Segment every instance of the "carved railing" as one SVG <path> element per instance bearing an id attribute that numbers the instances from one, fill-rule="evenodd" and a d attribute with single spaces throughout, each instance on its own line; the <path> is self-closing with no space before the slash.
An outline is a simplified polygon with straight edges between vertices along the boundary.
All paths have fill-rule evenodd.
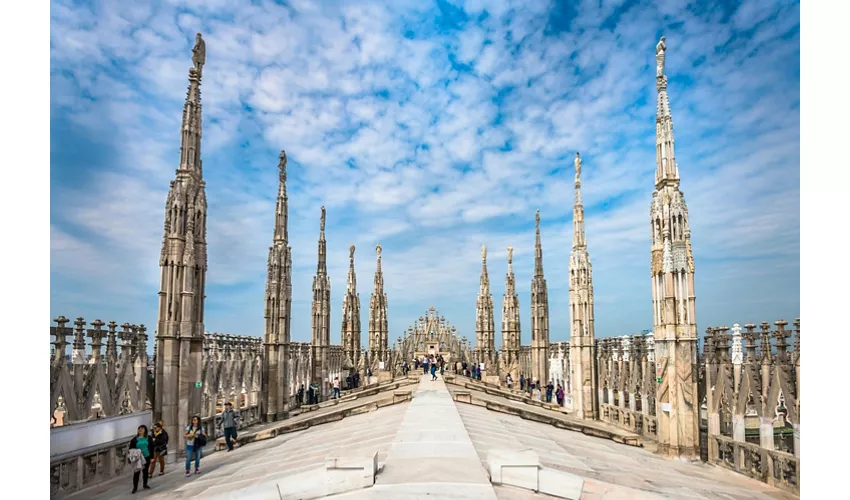
<path id="1" fill-rule="evenodd" d="M 600 403 L 599 408 L 599 416 L 600 420 L 648 438 L 655 439 L 657 428 L 657 417 L 642 412 L 634 411 L 620 406 L 616 406 L 609 404 Z"/>
<path id="2" fill-rule="evenodd" d="M 596 339 L 595 344 L 597 379 L 597 387 L 599 402 L 599 418 L 603 421 L 655 440 L 657 423 L 655 402 L 656 394 L 654 345 L 654 338 L 651 333 L 646 335 L 635 335 Z"/>
<path id="3" fill-rule="evenodd" d="M 725 326 L 707 329 L 704 343 L 703 392 L 707 416 L 708 461 L 731 469 L 784 489 L 799 492 L 800 344 L 800 322 L 798 318 L 793 324 L 794 330 L 785 329 L 789 322 L 782 320 L 776 321 L 773 331 L 767 322 L 761 323 L 759 332 L 755 324 L 744 324 L 744 331 L 736 323 L 731 330 Z M 793 345 L 788 342 L 794 336 Z"/>
<path id="4" fill-rule="evenodd" d="M 222 436 L 221 415 L 227 402 L 231 402 L 240 415 L 239 429 L 261 423 L 260 397 L 264 352 L 261 338 L 213 333 L 206 333 L 204 337 L 203 366 L 203 393 L 201 419 L 210 434 L 214 434 L 216 438 Z"/>
<path id="5" fill-rule="evenodd" d="M 717 450 L 716 456 L 711 457 L 711 463 L 721 466 L 774 486 L 794 492 L 799 492 L 799 458 L 792 454 L 774 450 L 767 450 L 755 444 L 737 441 L 728 437 L 713 435 L 708 437 L 712 448 Z"/>
<path id="6" fill-rule="evenodd" d="M 58 326 L 50 328 L 50 333 L 54 337 L 50 371 L 50 407 L 51 427 L 74 424 L 90 420 L 128 414 L 148 409 L 150 405 L 148 362 L 146 351 L 147 337 L 144 325 L 123 324 L 119 327 L 114 320 L 107 324 L 97 318 L 91 324 L 92 328 L 86 329 L 86 322 L 81 316 L 75 321 L 73 329 L 65 326 L 71 321 L 61 315 L 54 320 Z M 70 357 L 67 351 L 69 335 L 73 337 Z M 90 357 L 86 355 L 87 347 L 92 352 Z M 104 338 L 106 353 L 102 351 Z"/>

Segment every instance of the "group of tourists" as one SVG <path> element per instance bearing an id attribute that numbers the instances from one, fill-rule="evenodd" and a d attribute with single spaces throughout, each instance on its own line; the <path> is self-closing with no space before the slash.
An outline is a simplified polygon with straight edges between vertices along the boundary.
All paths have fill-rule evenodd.
<path id="1" fill-rule="evenodd" d="M 150 489 L 149 478 L 153 476 L 158 462 L 160 476 L 165 475 L 165 458 L 167 454 L 169 437 L 164 428 L 164 422 L 161 420 L 153 424 L 151 432 L 145 424 L 138 427 L 136 436 L 130 440 L 127 459 L 133 468 L 133 494 L 137 493 L 141 476 L 143 489 Z M 185 473 L 186 477 L 191 477 L 191 465 L 194 460 L 194 474 L 200 474 L 201 449 L 207 445 L 207 432 L 199 416 L 195 415 L 191 419 L 184 433 L 186 448 Z M 237 437 L 237 429 L 240 418 L 239 413 L 233 409 L 232 403 L 227 402 L 221 418 L 221 424 L 228 452 L 234 449 L 234 442 Z"/>
<path id="2" fill-rule="evenodd" d="M 421 366 L 423 370 L 423 374 L 427 375 L 430 371 L 432 381 L 439 379 L 436 375 L 437 370 L 439 370 L 441 377 L 444 373 L 445 367 L 445 361 L 441 354 L 431 354 L 429 355 L 423 355 L 422 360 L 416 359 L 413 360 L 415 369 L 417 369 Z"/>
<path id="3" fill-rule="evenodd" d="M 520 390 L 528 393 L 530 397 L 538 401 L 544 401 L 550 404 L 554 398 L 558 405 L 563 406 L 565 398 L 565 393 L 564 388 L 559 384 L 554 384 L 550 380 L 546 386 L 542 386 L 539 380 L 526 379 L 521 373 L 520 378 Z M 510 383 L 508 388 L 512 388 L 512 383 Z"/>

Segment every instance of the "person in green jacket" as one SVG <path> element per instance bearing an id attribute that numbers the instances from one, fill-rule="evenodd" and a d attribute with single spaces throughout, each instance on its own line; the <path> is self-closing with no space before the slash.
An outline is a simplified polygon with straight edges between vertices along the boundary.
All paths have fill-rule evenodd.
<path id="1" fill-rule="evenodd" d="M 132 493 L 136 493 L 138 488 L 139 478 L 141 473 L 143 480 L 143 489 L 151 489 L 148 485 L 149 470 L 152 453 L 151 452 L 151 439 L 146 425 L 142 425 L 138 427 L 137 434 L 130 442 L 129 449 L 139 449 L 145 461 L 144 467 L 140 470 L 136 470 L 133 475 L 133 488 Z"/>

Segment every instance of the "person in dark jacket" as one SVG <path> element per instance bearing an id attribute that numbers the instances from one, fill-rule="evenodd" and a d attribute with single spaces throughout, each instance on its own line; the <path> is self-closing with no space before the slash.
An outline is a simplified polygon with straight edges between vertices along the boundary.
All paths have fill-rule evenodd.
<path id="1" fill-rule="evenodd" d="M 143 480 L 143 489 L 151 489 L 148 485 L 148 470 L 150 466 L 151 456 L 151 440 L 147 426 L 143 425 L 138 427 L 137 434 L 130 442 L 129 449 L 139 449 L 145 461 L 144 466 L 141 470 L 136 470 L 133 475 L 133 488 L 132 493 L 136 493 L 138 488 L 139 478 L 141 473 Z"/>
<path id="2" fill-rule="evenodd" d="M 159 421 L 153 425 L 152 442 L 152 446 L 153 456 L 151 460 L 148 476 L 153 476 L 158 461 L 160 465 L 160 476 L 164 474 L 165 457 L 167 453 L 168 435 L 163 426 L 163 422 Z"/>

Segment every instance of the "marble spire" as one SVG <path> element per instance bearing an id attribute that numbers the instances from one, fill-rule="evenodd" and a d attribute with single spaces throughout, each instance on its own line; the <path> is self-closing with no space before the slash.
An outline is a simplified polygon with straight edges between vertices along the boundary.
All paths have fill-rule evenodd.
<path id="1" fill-rule="evenodd" d="M 184 449 L 182 434 L 179 430 L 192 414 L 200 413 L 200 398 L 193 398 L 188 387 L 201 379 L 204 326 L 205 282 L 207 267 L 206 228 L 207 207 L 201 157 L 202 117 L 201 94 L 201 70 L 205 61 L 205 48 L 198 58 L 198 44 L 204 41 L 199 33 L 194 51 L 193 65 L 188 72 L 188 85 L 181 124 L 181 142 L 175 179 L 171 181 L 165 207 L 164 230 L 160 258 L 160 288 L 158 294 L 158 315 L 156 333 L 156 379 L 167 381 L 155 393 L 154 418 L 164 420 L 166 429 L 175 439 L 175 452 Z"/>
<path id="2" fill-rule="evenodd" d="M 502 352 L 500 358 L 502 372 L 511 374 L 512 379 L 519 381 L 518 365 L 521 340 L 520 305 L 516 289 L 516 282 L 513 267 L 513 247 L 508 247 L 507 251 L 508 259 L 508 264 L 505 283 L 505 293 L 503 297 L 502 312 Z"/>
<path id="3" fill-rule="evenodd" d="M 570 283 L 569 287 L 570 309 L 570 342 L 571 390 L 575 415 L 583 419 L 596 419 L 598 414 L 598 395 L 594 388 L 595 369 L 594 342 L 595 335 L 594 326 L 594 312 L 592 267 L 585 234 L 584 211 L 581 195 L 581 181 L 582 159 L 577 151 L 575 162 L 575 200 L 573 216 L 573 244 L 569 262 Z"/>
<path id="4" fill-rule="evenodd" d="M 376 269 L 374 279 L 374 288 L 370 300 L 369 331 L 369 341 L 370 363 L 376 365 L 381 361 L 386 361 L 386 357 L 388 342 L 387 296 L 384 290 L 384 283 L 382 269 L 382 248 L 379 243 L 376 247 Z"/>
<path id="5" fill-rule="evenodd" d="M 493 299 L 490 290 L 490 283 L 487 268 L 487 252 L 486 245 L 481 246 L 482 267 L 479 292 L 476 305 L 476 343 L 475 350 L 477 361 L 485 363 L 485 368 L 491 373 L 495 372 L 495 342 L 494 309 Z"/>
<path id="6" fill-rule="evenodd" d="M 656 46 L 656 86 L 658 94 L 656 124 L 656 164 L 655 185 L 650 208 L 651 234 L 651 271 L 655 353 L 660 379 L 656 395 L 658 411 L 658 452 L 665 455 L 689 459 L 699 457 L 699 446 L 697 376 L 697 349 L 698 335 L 696 329 L 693 255 L 691 249 L 688 211 L 680 185 L 679 169 L 675 159 L 673 124 L 668 94 L 665 68 L 667 45 L 663 36 Z"/>
<path id="7" fill-rule="evenodd" d="M 540 229 L 540 211 L 537 210 L 535 218 L 535 230 L 536 234 L 535 251 L 534 274 L 531 285 L 531 323 L 532 333 L 531 346 L 533 378 L 543 384 L 547 384 L 549 376 L 548 361 L 549 331 L 548 296 L 547 286 L 543 270 L 543 256 Z"/>
<path id="8" fill-rule="evenodd" d="M 329 369 L 330 328 L 330 309 L 331 281 L 327 273 L 325 229 L 326 217 L 325 206 L 321 206 L 320 233 L 318 245 L 318 258 L 317 271 L 313 281 L 312 321 L 311 325 L 312 333 L 311 340 L 313 352 L 313 380 L 320 385 L 320 394 L 327 396 L 330 390 Z"/>
<path id="9" fill-rule="evenodd" d="M 347 287 L 342 306 L 341 339 L 343 350 L 343 356 L 346 363 L 350 364 L 349 369 L 358 366 L 361 349 L 361 332 L 360 309 L 360 300 L 357 292 L 356 277 L 354 265 L 354 259 L 355 247 L 352 243 L 350 247 L 350 262 L 347 280 Z"/>
<path id="10" fill-rule="evenodd" d="M 289 400 L 289 358 L 292 285 L 291 270 L 292 272 L 291 249 L 288 244 L 288 200 L 286 192 L 286 174 L 287 160 L 286 153 L 282 150 L 279 155 L 279 186 L 276 207 L 272 245 L 269 249 L 265 295 L 265 333 L 264 337 L 265 355 L 263 382 L 265 387 L 263 393 L 266 399 L 264 420 L 270 422 L 285 418 Z"/>

